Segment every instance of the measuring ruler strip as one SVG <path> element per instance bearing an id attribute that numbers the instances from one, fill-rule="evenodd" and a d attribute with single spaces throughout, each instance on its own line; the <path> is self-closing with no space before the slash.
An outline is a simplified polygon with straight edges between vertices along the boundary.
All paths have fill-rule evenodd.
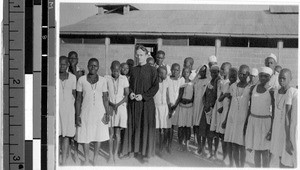
<path id="1" fill-rule="evenodd" d="M 24 75 L 25 43 L 24 39 L 25 5 L 23 0 L 8 0 L 3 2 L 4 7 L 3 12 L 4 12 L 3 19 L 3 42 L 4 46 L 3 69 L 3 97 L 4 101 L 3 124 L 3 166 L 5 170 L 16 169 L 25 169 L 25 133 L 24 129 L 25 119 L 25 110 L 24 103 L 25 99 L 24 92 L 24 81 L 25 73 Z"/>

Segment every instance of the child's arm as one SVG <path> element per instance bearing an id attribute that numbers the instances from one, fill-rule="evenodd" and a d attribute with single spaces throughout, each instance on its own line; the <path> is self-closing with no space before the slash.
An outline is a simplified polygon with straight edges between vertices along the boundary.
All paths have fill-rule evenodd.
<path id="1" fill-rule="evenodd" d="M 266 138 L 268 139 L 266 140 L 271 140 L 271 136 L 272 132 L 273 123 L 275 108 L 275 101 L 274 94 L 274 90 L 273 89 L 269 91 L 269 92 L 271 96 L 271 103 L 272 111 L 271 122 L 271 126 L 269 132 L 268 131 Z"/>
<path id="2" fill-rule="evenodd" d="M 73 97 L 76 99 L 76 89 L 73 89 L 72 92 Z"/>
<path id="3" fill-rule="evenodd" d="M 229 105 L 227 106 L 229 106 L 227 111 L 226 114 L 226 115 L 225 119 L 222 124 L 222 128 L 225 129 L 226 128 L 227 118 L 228 120 L 228 115 L 231 105 L 231 97 L 229 100 Z"/>
<path id="4" fill-rule="evenodd" d="M 103 96 L 102 94 L 103 103 L 105 110 L 105 114 L 111 114 L 109 108 L 109 107 L 108 92 L 102 92 Z"/>
<path id="5" fill-rule="evenodd" d="M 122 100 L 118 103 L 113 105 L 113 109 L 116 110 L 117 110 L 118 107 L 125 102 L 127 102 L 128 101 L 129 89 L 127 86 L 125 89 L 124 87 L 124 96 Z"/>
<path id="6" fill-rule="evenodd" d="M 286 142 L 286 150 L 291 156 L 292 152 L 290 152 L 294 150 L 294 149 L 290 139 L 290 130 L 291 120 L 291 116 L 292 106 L 290 105 L 286 105 L 286 111 L 285 120 L 285 124 L 286 140 L 285 138 Z"/>
<path id="7" fill-rule="evenodd" d="M 251 98 L 253 90 L 255 86 L 256 85 L 252 86 L 251 85 L 250 90 L 249 105 L 248 111 L 245 121 L 243 131 L 244 136 L 246 133 L 247 126 L 248 122 L 248 119 L 251 113 L 251 105 L 252 103 Z"/>
<path id="8" fill-rule="evenodd" d="M 168 107 L 169 111 L 168 115 L 169 119 L 172 117 L 172 111 L 170 99 L 170 94 L 169 89 L 170 89 L 168 86 L 166 94 L 167 102 Z"/>
<path id="9" fill-rule="evenodd" d="M 76 99 L 75 104 L 75 114 L 76 126 L 81 126 L 81 120 L 80 116 L 81 112 L 82 96 L 82 92 L 77 91 Z"/>
<path id="10" fill-rule="evenodd" d="M 181 102 L 184 91 L 184 87 L 181 87 L 179 90 L 179 94 L 177 99 L 176 100 L 175 104 L 172 106 L 172 110 L 175 110 L 179 103 Z"/>

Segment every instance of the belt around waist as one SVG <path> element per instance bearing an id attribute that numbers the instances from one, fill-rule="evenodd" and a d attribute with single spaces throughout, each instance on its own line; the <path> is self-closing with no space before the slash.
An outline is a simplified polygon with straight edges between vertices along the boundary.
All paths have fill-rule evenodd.
<path id="1" fill-rule="evenodd" d="M 251 113 L 250 116 L 257 118 L 271 118 L 271 116 L 269 115 L 256 115 Z"/>

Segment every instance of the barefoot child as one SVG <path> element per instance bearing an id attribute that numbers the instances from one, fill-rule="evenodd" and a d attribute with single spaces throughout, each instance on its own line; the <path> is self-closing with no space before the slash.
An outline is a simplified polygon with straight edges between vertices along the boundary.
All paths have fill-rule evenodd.
<path id="1" fill-rule="evenodd" d="M 220 78 L 217 85 L 218 87 L 217 91 L 217 95 L 219 99 L 217 100 L 213 111 L 212 120 L 210 128 L 211 131 L 215 131 L 217 135 L 216 139 L 217 138 L 220 138 L 221 140 L 223 155 L 223 161 L 224 161 L 227 155 L 227 149 L 224 142 L 224 134 L 225 130 L 222 126 L 222 124 L 226 117 L 228 110 L 229 104 L 229 100 L 224 94 L 229 92 L 229 84 L 230 82 L 228 76 L 229 78 L 229 71 L 232 65 L 228 62 L 224 62 L 221 66 L 220 71 Z M 218 142 L 216 142 L 215 145 L 215 150 L 217 150 L 218 146 Z"/>
<path id="2" fill-rule="evenodd" d="M 185 81 L 183 77 L 180 77 L 180 66 L 178 63 L 174 63 L 171 67 L 171 74 L 169 82 L 170 86 L 170 101 L 172 106 L 175 105 L 177 99 L 179 95 L 179 90 L 182 85 L 183 85 Z M 175 111 L 177 110 L 171 110 L 169 116 L 171 118 L 172 124 L 170 139 L 168 144 L 171 146 L 167 147 L 171 149 L 168 151 L 171 151 L 173 136 L 173 131 L 178 125 L 178 112 Z"/>
<path id="3" fill-rule="evenodd" d="M 97 72 L 99 68 L 99 61 L 95 58 L 91 58 L 88 62 L 88 74 L 79 78 L 77 85 L 76 108 L 76 123 L 78 127 L 77 130 L 77 143 L 83 143 L 84 147 L 84 159 L 85 157 L 84 165 L 89 165 L 89 144 L 94 141 L 94 151 L 93 164 L 95 164 L 98 157 L 98 153 L 100 146 L 100 142 L 104 141 L 109 140 L 109 134 L 108 125 L 104 124 L 102 120 L 103 116 L 107 116 L 109 113 L 108 104 L 108 100 L 107 83 L 105 78 L 98 75 Z"/>
<path id="4" fill-rule="evenodd" d="M 176 110 L 177 113 L 178 111 L 178 122 L 177 120 L 178 128 L 178 135 L 179 147 L 179 151 L 184 151 L 189 149 L 188 145 L 191 135 L 192 118 L 193 112 L 193 101 L 194 97 L 193 92 L 194 88 L 192 83 L 189 78 L 191 73 L 191 71 L 189 67 L 185 67 L 184 69 L 183 67 L 182 75 L 185 80 L 185 84 L 184 84 L 179 88 L 181 88 L 181 92 L 179 92 L 179 97 L 178 97 L 174 106 L 173 105 L 171 110 L 177 109 Z M 185 147 L 183 146 L 183 142 L 185 142 Z"/>
<path id="5" fill-rule="evenodd" d="M 165 148 L 169 153 L 170 147 L 169 141 L 170 137 L 171 120 L 169 117 L 169 108 L 171 107 L 169 93 L 169 81 L 167 77 L 167 69 L 165 66 L 161 66 L 156 70 L 158 71 L 159 83 L 159 89 L 158 91 L 154 97 L 155 106 L 156 110 L 156 129 L 158 130 L 159 134 L 159 153 L 162 153 Z"/>
<path id="6" fill-rule="evenodd" d="M 199 135 L 199 131 L 200 119 L 202 115 L 203 111 L 203 101 L 202 101 L 204 93 L 206 88 L 209 83 L 209 79 L 207 78 L 207 74 L 208 70 L 209 70 L 207 65 L 204 65 L 200 67 L 200 69 L 198 75 L 193 81 L 194 85 L 194 100 L 193 121 L 193 125 L 194 133 L 197 139 L 198 144 L 198 148 L 196 152 L 196 154 L 201 155 L 204 151 L 201 147 L 202 143 L 205 143 L 205 141 L 202 141 L 202 137 Z"/>
<path id="7" fill-rule="evenodd" d="M 200 120 L 199 131 L 200 136 L 203 138 L 202 141 L 205 141 L 207 137 L 210 156 L 209 154 L 209 158 L 211 158 L 215 155 L 213 153 L 212 150 L 212 141 L 215 136 L 214 132 L 210 131 L 210 126 L 212 115 L 212 111 L 214 106 L 217 99 L 217 80 L 219 73 L 219 68 L 217 65 L 213 65 L 210 69 L 211 80 L 210 81 L 205 91 L 203 98 L 203 102 L 204 106 L 202 115 Z M 201 148 L 202 152 L 204 151 L 205 143 L 205 142 L 201 143 Z M 216 153 L 216 149 L 215 151 L 214 153 Z M 206 154 L 202 155 L 205 156 L 205 155 Z"/>
<path id="8" fill-rule="evenodd" d="M 247 82 L 247 79 L 249 75 L 249 67 L 246 65 L 241 65 L 239 69 L 238 74 L 239 82 L 234 82 L 230 87 L 230 107 L 228 113 L 227 120 L 223 121 L 225 127 L 226 124 L 225 138 L 224 140 L 230 144 L 229 149 L 233 151 L 233 156 L 235 163 L 236 167 L 244 167 L 246 153 L 245 150 L 245 144 L 243 132 L 244 125 L 245 121 L 248 111 L 249 107 L 250 91 L 250 87 Z M 231 163 L 232 166 L 232 160 Z"/>
<path id="9" fill-rule="evenodd" d="M 70 150 L 69 146 L 70 138 L 74 137 L 76 129 L 75 128 L 75 108 L 74 106 L 76 94 L 76 76 L 73 75 L 66 71 L 69 65 L 67 56 L 61 56 L 60 59 L 60 87 L 59 85 L 60 93 L 60 99 L 59 115 L 60 125 L 60 138 L 62 138 L 62 165 L 66 164 L 67 155 L 69 155 Z"/>
<path id="10" fill-rule="evenodd" d="M 245 145 L 247 149 L 254 150 L 254 161 L 256 167 L 261 167 L 261 161 L 262 163 L 262 167 L 269 167 L 269 160 L 270 140 L 271 136 L 272 126 L 274 111 L 274 91 L 272 91 L 272 87 L 268 85 L 270 78 L 273 73 L 272 69 L 268 67 L 262 67 L 261 71 L 259 74 L 259 78 L 260 84 L 251 87 L 250 92 L 250 107 L 249 105 L 250 110 L 247 115 L 245 123 L 244 129 L 246 129 L 245 138 Z"/>
<path id="11" fill-rule="evenodd" d="M 110 161 L 114 161 L 115 162 L 118 157 L 120 143 L 121 135 L 121 131 L 123 131 L 127 126 L 127 111 L 126 104 L 129 92 L 129 85 L 128 81 L 126 77 L 122 75 L 120 75 L 120 65 L 119 61 L 113 61 L 110 68 L 111 70 L 111 75 L 109 75 L 105 76 L 106 80 L 107 80 L 107 84 L 109 99 L 109 104 L 113 114 L 109 129 L 110 133 Z"/>
<path id="12" fill-rule="evenodd" d="M 289 85 L 292 78 L 291 79 L 291 74 L 290 70 L 286 69 L 282 69 L 282 71 L 280 71 L 279 78 L 280 89 L 275 91 L 274 95 L 275 99 L 275 108 L 274 121 L 272 131 L 271 143 L 271 147 L 270 151 L 272 155 L 271 158 L 271 165 L 276 167 L 280 167 L 282 160 L 284 163 L 286 157 L 287 158 L 291 157 L 287 152 L 286 154 L 285 144 L 286 139 L 285 120 L 285 116 L 289 117 L 288 121 L 286 122 L 290 122 L 292 107 L 293 95 L 297 90 Z M 287 166 L 293 166 L 291 164 Z"/>

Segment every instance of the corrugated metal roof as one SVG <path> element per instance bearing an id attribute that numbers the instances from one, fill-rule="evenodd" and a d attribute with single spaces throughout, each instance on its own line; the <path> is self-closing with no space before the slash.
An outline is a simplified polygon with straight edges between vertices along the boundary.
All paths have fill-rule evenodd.
<path id="1" fill-rule="evenodd" d="M 193 10 L 187 11 L 178 10 L 154 11 L 130 11 L 127 15 L 117 14 L 113 14 L 95 15 L 73 25 L 62 27 L 60 34 L 98 34 L 102 35 L 121 34 L 154 35 L 184 35 L 229 36 L 252 37 L 286 38 L 294 38 L 298 37 L 298 14 L 272 14 L 268 11 L 217 11 L 201 10 L 197 11 Z"/>

